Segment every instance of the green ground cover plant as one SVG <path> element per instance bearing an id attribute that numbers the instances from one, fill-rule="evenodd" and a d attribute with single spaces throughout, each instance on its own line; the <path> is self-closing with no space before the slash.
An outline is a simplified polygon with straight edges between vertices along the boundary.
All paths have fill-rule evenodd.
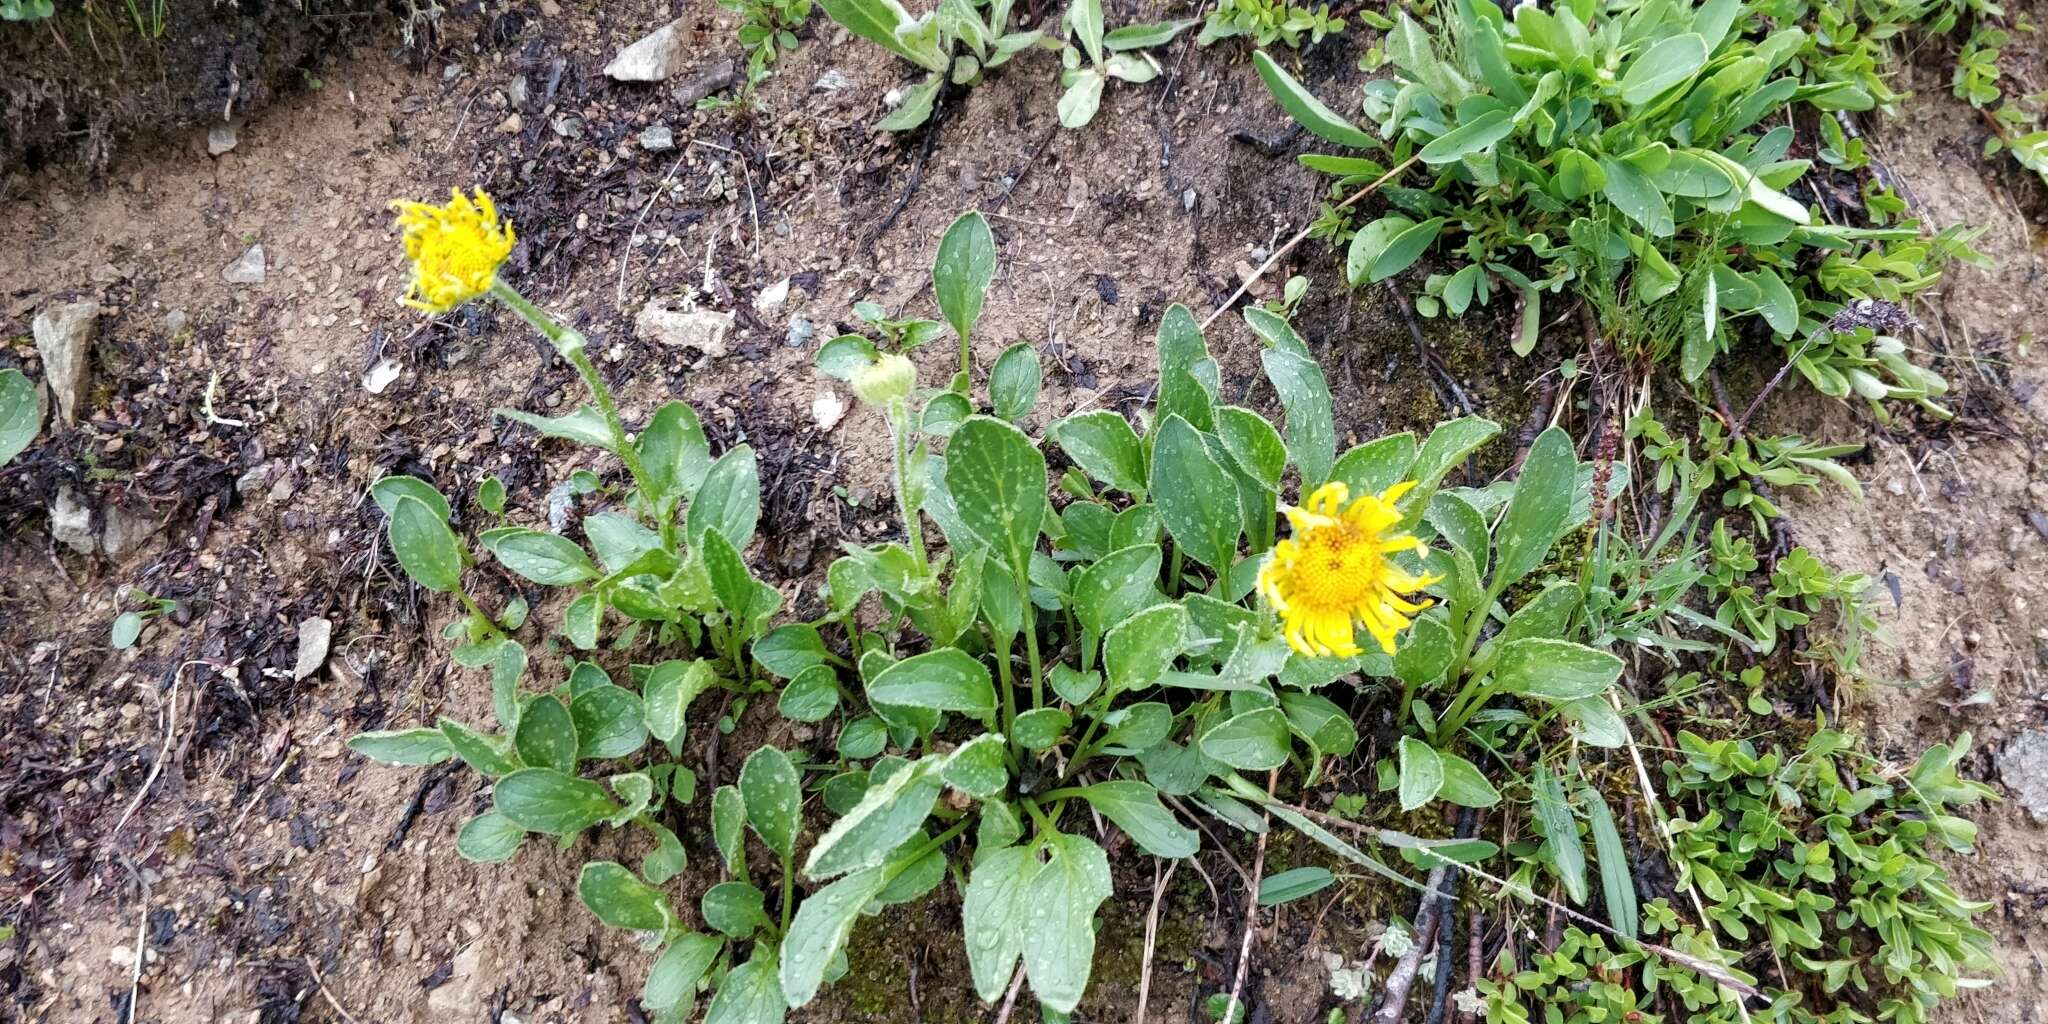
<path id="1" fill-rule="evenodd" d="M 1747 739 L 1708 741 L 1687 731 L 1678 735 L 1679 756 L 1662 762 L 1664 792 L 1674 804 L 1672 859 L 1682 885 L 1698 888 L 1712 932 L 1685 920 L 1670 900 L 1660 897 L 1635 908 L 1626 853 L 1618 840 L 1598 843 L 1604 811 L 1591 816 L 1592 860 L 1600 870 L 1606 914 L 1626 936 L 1639 932 L 1706 960 L 1755 990 L 1746 1019 L 1791 1022 L 1922 1022 L 1946 999 L 1989 983 L 1996 969 L 1989 936 L 1971 920 L 1990 906 L 1960 897 L 1948 884 L 1938 856 L 1972 849 L 1976 828 L 1956 811 L 1993 795 L 1986 786 L 1957 778 L 1955 766 L 1968 751 L 1969 737 L 1931 748 L 1904 769 L 1878 762 L 1850 735 L 1824 728 L 1813 731 L 1796 754 L 1775 746 L 1763 754 Z M 1574 925 L 1555 947 L 1535 952 L 1525 966 L 1509 962 L 1478 986 L 1489 1023 L 1622 1021 L 1736 1022 L 1746 1017 L 1719 978 Z M 1760 950 L 1738 963 L 1714 947 L 1715 932 L 1731 947 Z M 1546 833 L 1545 844 L 1586 845 L 1573 830 Z M 1584 881 L 1588 850 L 1561 859 Z M 1590 786 L 1579 795 L 1590 806 L 1605 804 Z M 1611 871 L 1624 882 L 1604 884 Z"/>
<path id="2" fill-rule="evenodd" d="M 1346 275 L 1355 286 L 1391 280 L 1433 249 L 1450 265 L 1424 282 L 1414 301 L 1424 315 L 1458 315 L 1503 293 L 1516 297 L 1522 316 L 1513 350 L 1528 355 L 1544 319 L 1582 300 L 1594 304 L 1610 341 L 1626 357 L 1676 368 L 1682 381 L 1697 382 L 1745 329 L 1772 337 L 1805 378 L 1825 394 L 1931 403 L 1947 389 L 1939 376 L 1904 357 L 1904 344 L 1886 332 L 1833 323 L 1845 303 L 1869 298 L 1893 303 L 1934 283 L 1947 261 L 1970 254 L 1968 232 L 1955 228 L 1927 240 L 1913 223 L 1858 228 L 1828 222 L 1794 194 L 1814 161 L 1787 157 L 1796 132 L 1787 115 L 1868 109 L 1879 102 L 1856 74 L 1815 74 L 1810 36 L 1798 27 L 1769 30 L 1754 4 L 1717 0 L 1696 7 L 1662 0 L 1608 9 L 1584 2 L 1549 10 L 1523 4 L 1510 17 L 1488 0 L 1461 0 L 1437 9 L 1429 24 L 1400 12 L 1384 46 L 1393 76 L 1367 83 L 1361 107 L 1377 130 L 1368 132 L 1322 102 L 1271 57 L 1258 54 L 1258 69 L 1284 110 L 1321 139 L 1373 155 L 1306 156 L 1305 165 L 1337 175 L 1336 193 L 1419 162 L 1429 184 L 1381 189 L 1393 211 L 1358 226 L 1332 206 L 1320 232 L 1346 243 Z"/>

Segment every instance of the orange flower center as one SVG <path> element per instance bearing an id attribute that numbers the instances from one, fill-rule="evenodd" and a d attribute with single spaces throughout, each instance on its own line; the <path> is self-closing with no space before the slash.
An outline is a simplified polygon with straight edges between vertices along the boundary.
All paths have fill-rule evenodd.
<path id="1" fill-rule="evenodd" d="M 1380 581 L 1382 556 L 1376 549 L 1374 539 L 1355 527 L 1341 523 L 1303 532 L 1295 538 L 1300 547 L 1288 593 L 1289 604 L 1299 607 L 1337 611 L 1353 609 L 1373 596 Z"/>

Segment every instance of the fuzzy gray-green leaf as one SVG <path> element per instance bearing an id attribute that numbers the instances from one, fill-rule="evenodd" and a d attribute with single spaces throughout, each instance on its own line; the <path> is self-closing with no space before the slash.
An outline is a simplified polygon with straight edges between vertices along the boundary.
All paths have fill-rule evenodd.
<path id="1" fill-rule="evenodd" d="M 513 773 L 498 782 L 493 792 L 494 805 L 505 817 L 526 830 L 553 835 L 571 835 L 615 814 L 618 808 L 598 783 L 549 768 L 529 767 Z"/>
<path id="2" fill-rule="evenodd" d="M 422 501 L 408 494 L 396 499 L 388 521 L 387 530 L 393 553 L 408 576 L 427 589 L 443 593 L 453 592 L 459 587 L 463 561 L 459 543 L 444 518 Z"/>
<path id="3" fill-rule="evenodd" d="M 944 478 L 963 524 L 985 544 L 1003 554 L 1007 566 L 1022 565 L 1037 541 L 1047 510 L 1045 459 L 1028 437 L 1014 426 L 988 416 L 973 416 L 954 430 L 946 457 Z"/>
<path id="4" fill-rule="evenodd" d="M 1570 517 L 1577 480 L 1577 460 L 1567 433 L 1555 427 L 1545 430 L 1533 443 L 1506 513 L 1494 535 L 1498 559 L 1490 589 L 1497 595 L 1539 565 L 1562 533 Z"/>
<path id="5" fill-rule="evenodd" d="M 1188 556 L 1218 572 L 1226 572 L 1235 559 L 1242 523 L 1238 516 L 1220 511 L 1237 508 L 1237 487 L 1227 471 L 1210 456 L 1199 432 L 1190 423 L 1176 415 L 1168 417 L 1156 430 L 1151 490 L 1168 531 Z"/>
<path id="6" fill-rule="evenodd" d="M 865 906 L 881 892 L 890 879 L 885 868 L 880 866 L 850 874 L 808 895 L 801 904 L 782 943 L 780 984 L 790 1008 L 802 1007 L 814 998 L 822 984 L 828 963 L 846 947 L 847 941 Z"/>
<path id="7" fill-rule="evenodd" d="M 1403 736 L 1399 745 L 1399 798 L 1402 811 L 1412 811 L 1420 808 L 1436 797 L 1446 781 L 1443 764 L 1438 754 L 1430 745 L 1411 736 Z"/>
<path id="8" fill-rule="evenodd" d="M 1111 410 L 1093 410 L 1069 417 L 1054 424 L 1049 433 L 1071 459 L 1092 477 L 1112 488 L 1130 493 L 1142 493 L 1146 488 L 1143 448 L 1130 423 L 1120 414 Z"/>
<path id="9" fill-rule="evenodd" d="M 664 931 L 674 915 L 663 893 L 642 881 L 629 869 L 615 862 L 598 861 L 584 864 L 578 882 L 578 893 L 585 906 L 607 925 L 634 931 Z"/>
<path id="10" fill-rule="evenodd" d="M 413 729 L 362 732 L 347 740 L 348 748 L 383 763 L 398 765 L 428 765 L 447 760 L 455 752 L 444 734 L 438 729 L 417 728 Z"/>
<path id="11" fill-rule="evenodd" d="M 686 517 L 686 531 L 693 544 L 701 544 L 706 531 L 717 531 L 736 549 L 744 549 L 752 538 L 760 512 L 761 491 L 757 460 L 752 447 L 742 444 L 727 451 L 712 465 L 689 505 Z"/>
<path id="12" fill-rule="evenodd" d="M 942 238 L 932 268 L 934 293 L 943 314 L 959 338 L 969 338 L 981 312 L 995 269 L 994 238 L 986 220 L 979 212 L 970 212 L 955 219 Z"/>
<path id="13" fill-rule="evenodd" d="M 748 822 L 767 845 L 779 855 L 786 857 L 793 853 L 797 835 L 801 829 L 802 794 L 800 773 L 787 755 L 778 748 L 764 745 L 747 758 L 740 772 L 739 787 L 746 806 Z"/>

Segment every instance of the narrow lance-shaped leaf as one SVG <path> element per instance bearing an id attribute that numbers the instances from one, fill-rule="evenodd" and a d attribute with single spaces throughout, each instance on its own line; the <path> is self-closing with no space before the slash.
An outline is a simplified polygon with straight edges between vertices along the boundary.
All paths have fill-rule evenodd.
<path id="1" fill-rule="evenodd" d="M 1636 892 L 1628 858 L 1609 806 L 1599 792 L 1589 787 L 1584 790 L 1590 830 L 1593 837 L 1600 871 L 1603 899 L 1610 922 L 1625 937 L 1632 940 L 1639 934 L 1640 917 Z"/>
<path id="2" fill-rule="evenodd" d="M 1274 347 L 1260 353 L 1261 362 L 1286 411 L 1284 435 L 1288 450 L 1300 470 L 1305 488 L 1311 488 L 1328 479 L 1336 455 L 1332 397 L 1323 372 L 1313 359 Z"/>
<path id="3" fill-rule="evenodd" d="M 1333 111 L 1263 51 L 1254 51 L 1254 62 L 1258 72 L 1277 102 L 1294 120 L 1315 135 L 1340 145 L 1355 149 L 1379 149 L 1378 141 Z"/>
<path id="4" fill-rule="evenodd" d="M 1584 852 L 1577 828 L 1560 784 L 1548 768 L 1539 765 L 1532 771 L 1531 786 L 1536 812 L 1533 820 L 1545 840 L 1543 853 L 1574 904 L 1584 904 L 1587 897 Z"/>
<path id="5" fill-rule="evenodd" d="M 1577 459 L 1568 435 L 1562 428 L 1552 427 L 1542 432 L 1533 443 L 1508 508 L 1494 539 L 1500 555 L 1490 589 L 1498 595 L 1541 563 L 1560 536 L 1569 518 L 1577 481 Z"/>

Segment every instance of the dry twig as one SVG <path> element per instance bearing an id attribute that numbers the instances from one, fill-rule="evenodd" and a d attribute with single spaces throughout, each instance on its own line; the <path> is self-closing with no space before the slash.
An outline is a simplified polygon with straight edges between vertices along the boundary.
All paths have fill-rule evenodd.
<path id="1" fill-rule="evenodd" d="M 305 957 L 305 962 L 315 981 L 317 990 L 325 1002 L 348 1024 L 360 1024 L 329 991 L 322 975 L 312 957 L 309 955 Z"/>
<path id="2" fill-rule="evenodd" d="M 1383 1002 L 1372 1018 L 1375 1024 L 1398 1024 L 1404 1014 L 1425 950 L 1432 945 L 1443 901 L 1439 898 L 1450 866 L 1441 864 L 1431 870 L 1415 916 L 1413 943 L 1397 962 L 1385 981 Z"/>
<path id="3" fill-rule="evenodd" d="M 1168 861 L 1166 871 L 1161 875 L 1155 858 L 1155 883 L 1152 900 L 1146 922 L 1141 979 L 1136 1012 L 1132 1019 L 1134 1024 L 1145 1024 L 1161 903 L 1180 861 L 1176 859 Z"/>
<path id="4" fill-rule="evenodd" d="M 1242 990 L 1247 975 L 1250 953 L 1257 922 L 1258 881 L 1263 875 L 1263 863 L 1270 831 L 1270 813 L 1266 815 L 1269 830 L 1260 833 L 1248 888 L 1243 936 L 1229 1000 L 1221 1020 L 1227 1022 L 1234 1021 L 1239 1008 Z M 1277 785 L 1277 768 L 1269 772 L 1267 796 L 1271 798 Z"/>

